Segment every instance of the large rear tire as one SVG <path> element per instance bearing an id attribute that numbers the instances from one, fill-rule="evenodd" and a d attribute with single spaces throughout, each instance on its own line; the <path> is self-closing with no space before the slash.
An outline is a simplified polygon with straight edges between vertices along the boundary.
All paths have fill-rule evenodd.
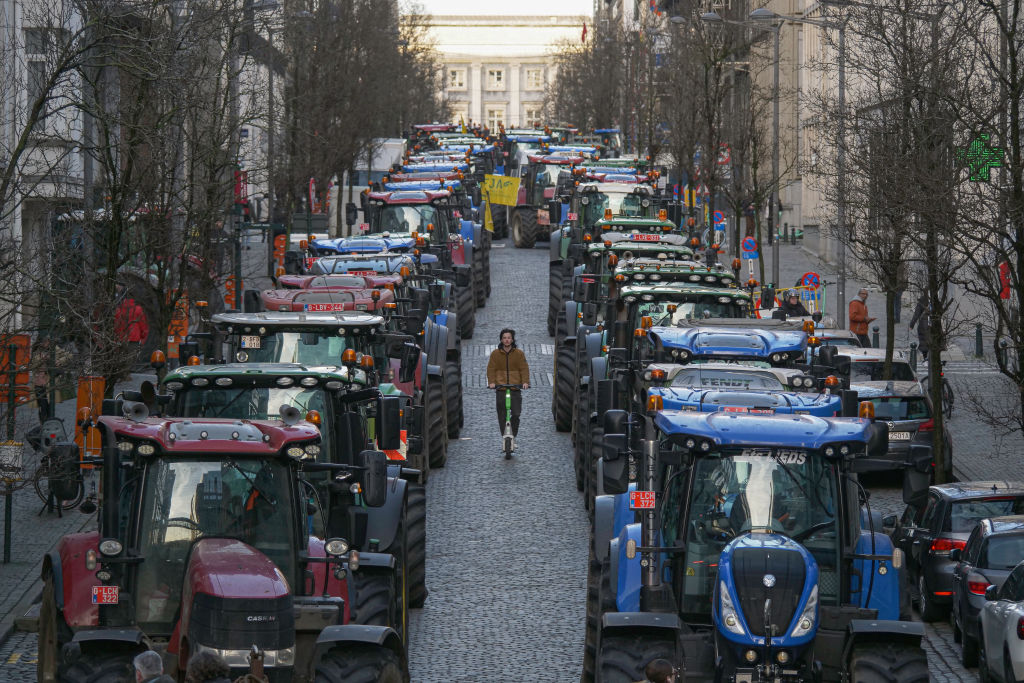
<path id="1" fill-rule="evenodd" d="M 502 205 L 491 205 L 492 222 L 494 229 L 494 236 L 498 239 L 503 239 L 508 237 L 508 211 L 506 207 Z"/>
<path id="2" fill-rule="evenodd" d="M 554 336 L 556 331 L 556 323 L 559 312 L 562 311 L 562 276 L 560 270 L 561 265 L 552 264 L 549 268 L 549 299 L 547 323 L 547 328 L 549 336 Z"/>
<path id="3" fill-rule="evenodd" d="M 362 568 L 348 573 L 351 623 L 363 625 L 388 626 L 395 630 L 405 642 L 404 628 L 406 620 L 402 607 L 400 569 L 374 568 Z"/>
<path id="4" fill-rule="evenodd" d="M 429 465 L 431 469 L 443 467 L 447 459 L 447 436 L 446 409 L 444 403 L 444 377 L 438 378 L 430 378 L 426 386 L 426 392 L 425 403 L 427 407 L 429 442 Z"/>
<path id="5" fill-rule="evenodd" d="M 402 683 L 405 679 L 399 657 L 390 649 L 383 646 L 366 643 L 338 645 L 323 655 L 315 668 L 315 683 Z"/>
<path id="6" fill-rule="evenodd" d="M 475 307 L 473 291 L 471 287 L 457 287 L 455 292 L 457 319 L 460 334 L 462 339 L 471 339 L 475 328 Z"/>
<path id="7" fill-rule="evenodd" d="M 572 419 L 573 382 L 575 378 L 575 365 L 574 348 L 564 345 L 558 345 L 555 356 L 555 376 L 552 409 L 556 430 L 562 432 L 569 432 L 572 427 Z"/>
<path id="8" fill-rule="evenodd" d="M 56 607 L 55 587 L 52 574 L 46 574 L 40 606 L 39 615 L 37 640 L 38 644 L 37 655 L 37 680 L 46 683 L 56 683 L 58 679 L 58 656 L 63 645 L 59 636 L 60 628 L 58 620 L 63 621 Z"/>
<path id="9" fill-rule="evenodd" d="M 448 360 L 445 364 L 445 403 L 447 411 L 447 434 L 450 439 L 458 439 L 464 418 L 461 363 L 457 360 Z"/>
<path id="10" fill-rule="evenodd" d="M 866 643 L 861 646 L 855 646 L 850 662 L 851 683 L 926 683 L 929 679 L 927 658 L 924 650 L 918 646 L 899 643 Z"/>
<path id="11" fill-rule="evenodd" d="M 94 651 L 83 653 L 71 662 L 61 673 L 59 680 L 63 683 L 110 683 L 123 680 L 134 680 L 135 676 L 132 661 L 137 652 L 126 650 L 120 650 L 113 652 L 106 652 Z"/>
<path id="12" fill-rule="evenodd" d="M 582 392 L 578 402 L 580 406 L 575 410 L 574 425 L 574 466 L 578 490 L 583 490 L 585 471 L 586 448 L 589 435 L 589 392 Z"/>
<path id="13" fill-rule="evenodd" d="M 477 263 L 473 269 L 473 289 L 476 308 L 483 308 L 486 304 L 487 296 L 484 275 L 484 268 L 482 263 Z"/>
<path id="14" fill-rule="evenodd" d="M 646 631 L 639 630 L 634 633 L 621 633 L 600 640 L 596 656 L 596 683 L 632 683 L 645 679 L 644 670 L 647 664 L 656 658 L 663 658 L 673 662 L 675 655 L 674 642 L 663 636 Z"/>
<path id="15" fill-rule="evenodd" d="M 407 570 L 409 590 L 409 605 L 413 608 L 419 608 L 423 606 L 428 595 L 425 579 L 426 535 L 426 498 L 425 487 L 419 484 L 410 483 L 407 490 Z"/>
<path id="16" fill-rule="evenodd" d="M 512 218 L 511 226 L 512 236 L 514 244 L 517 248 L 531 249 L 535 246 L 537 237 L 537 231 L 536 214 L 535 210 L 529 207 L 516 210 Z"/>

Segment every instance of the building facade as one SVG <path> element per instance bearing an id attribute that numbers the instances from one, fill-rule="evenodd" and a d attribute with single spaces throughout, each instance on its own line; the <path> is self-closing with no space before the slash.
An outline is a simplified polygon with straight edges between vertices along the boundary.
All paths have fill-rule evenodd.
<path id="1" fill-rule="evenodd" d="M 590 24 L 591 18 L 586 16 L 433 16 L 428 18 L 430 37 L 435 43 L 444 63 L 445 94 L 450 104 L 454 122 L 480 122 L 495 130 L 500 125 L 507 127 L 526 127 L 543 123 L 545 89 L 554 82 L 555 75 L 550 56 L 560 43 L 580 41 L 584 24 Z"/>

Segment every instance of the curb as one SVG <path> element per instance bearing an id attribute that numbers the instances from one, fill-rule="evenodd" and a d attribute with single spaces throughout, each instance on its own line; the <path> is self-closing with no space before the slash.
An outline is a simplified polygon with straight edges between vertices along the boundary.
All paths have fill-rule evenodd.
<path id="1" fill-rule="evenodd" d="M 19 629 L 17 622 L 24 617 L 29 610 L 40 600 L 43 583 L 42 578 L 37 578 L 26 592 L 24 596 L 12 610 L 0 619 L 0 644 L 5 643 L 15 631 L 27 629 Z M 87 516 L 83 523 L 75 533 L 83 531 L 86 527 L 95 522 L 95 513 Z"/>

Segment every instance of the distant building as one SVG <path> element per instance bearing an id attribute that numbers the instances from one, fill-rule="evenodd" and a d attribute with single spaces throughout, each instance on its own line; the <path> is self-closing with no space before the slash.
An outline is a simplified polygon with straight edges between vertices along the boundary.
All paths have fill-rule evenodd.
<path id="1" fill-rule="evenodd" d="M 499 124 L 509 127 L 531 126 L 544 122 L 543 106 L 545 89 L 556 78 L 550 56 L 562 42 L 580 42 L 584 24 L 590 26 L 591 16 L 475 16 L 432 16 L 428 18 L 429 32 L 444 63 L 445 94 L 451 106 L 454 121 L 480 122 L 495 130 Z"/>

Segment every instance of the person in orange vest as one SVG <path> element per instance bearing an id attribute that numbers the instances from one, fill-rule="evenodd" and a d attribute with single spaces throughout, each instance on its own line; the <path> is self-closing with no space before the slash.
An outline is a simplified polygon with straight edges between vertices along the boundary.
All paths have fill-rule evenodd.
<path id="1" fill-rule="evenodd" d="M 858 338 L 862 347 L 867 348 L 872 346 L 867 335 L 869 323 L 873 322 L 877 318 L 869 317 L 866 302 L 869 294 L 867 288 L 861 288 L 858 293 L 857 297 L 850 301 L 849 306 L 849 328 Z"/>

